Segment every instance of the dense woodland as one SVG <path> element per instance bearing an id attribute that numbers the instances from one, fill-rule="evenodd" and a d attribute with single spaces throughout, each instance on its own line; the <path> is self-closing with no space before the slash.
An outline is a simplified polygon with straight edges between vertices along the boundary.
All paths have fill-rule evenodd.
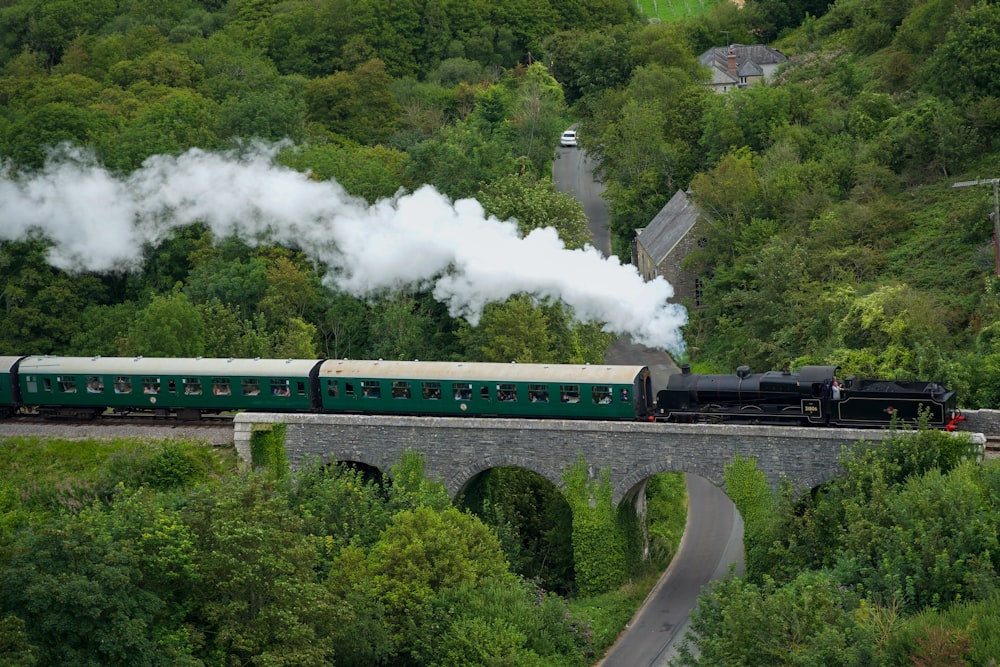
<path id="1" fill-rule="evenodd" d="M 960 0 L 717 3 L 678 23 L 647 23 L 626 0 L 414 0 L 0 1 L 0 197 L 21 183 L 60 183 L 72 165 L 102 169 L 122 182 L 157 158 L 200 150 L 237 156 L 262 151 L 320 184 L 332 180 L 369 205 L 430 185 L 452 200 L 471 197 L 500 220 L 515 219 L 521 233 L 552 225 L 569 249 L 586 244 L 586 219 L 578 202 L 556 191 L 550 175 L 559 133 L 573 122 L 607 189 L 615 253 L 628 258 L 631 237 L 681 187 L 711 216 L 708 240 L 688 265 L 705 277 L 705 308 L 690 309 L 682 361 L 721 372 L 833 362 L 850 374 L 939 380 L 959 391 L 963 408 L 1000 407 L 1000 280 L 995 275 L 990 186 L 952 188 L 956 181 L 997 177 L 1000 6 Z M 613 604 L 599 596 L 636 574 L 634 518 L 573 503 L 592 492 L 568 478 L 568 500 L 540 481 L 503 470 L 488 478 L 462 514 L 416 475 L 398 471 L 390 490 L 343 471 L 313 470 L 294 475 L 231 476 L 182 447 L 114 456 L 91 479 L 37 484 L 19 477 L 3 485 L 1 654 L 7 664 L 463 664 L 586 664 L 620 629 L 587 626 L 548 591 L 599 607 Z M 997 657 L 997 466 L 972 466 L 929 434 L 874 455 L 863 448 L 845 456 L 846 477 L 812 494 L 770 496 L 750 464 L 735 462 L 727 486 L 747 521 L 747 577 L 731 579 L 706 598 L 695 619 L 704 664 L 982 664 Z M 597 362 L 611 338 L 598 323 L 580 324 L 560 301 L 524 293 L 487 305 L 476 325 L 452 315 L 424 283 L 358 296 L 340 287 L 337 272 L 294 243 L 270 244 L 196 223 L 144 238 L 134 264 L 98 270 L 55 267 L 52 238 L 18 220 L 0 220 L 0 353 L 328 357 Z M 772 84 L 716 95 L 707 91 L 697 54 L 725 43 L 771 43 L 791 58 Z M 415 536 L 427 534 L 454 569 L 416 571 Z M 243 580 L 234 565 L 255 564 Z"/>

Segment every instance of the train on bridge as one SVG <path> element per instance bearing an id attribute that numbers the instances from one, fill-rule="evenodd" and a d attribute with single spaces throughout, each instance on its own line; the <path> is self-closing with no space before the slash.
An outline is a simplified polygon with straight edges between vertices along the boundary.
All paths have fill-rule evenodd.
<path id="1" fill-rule="evenodd" d="M 796 373 L 781 371 L 754 373 L 742 366 L 735 375 L 698 375 L 686 368 L 669 377 L 666 388 L 654 389 L 649 369 L 645 366 L 396 361 L 372 360 L 10 356 L 0 356 L 0 417 L 27 413 L 56 418 L 94 418 L 108 411 L 197 420 L 201 415 L 246 411 L 565 419 L 663 421 L 874 427 L 925 420 L 932 427 L 954 430 L 963 417 L 956 407 L 955 393 L 934 382 L 846 378 L 842 387 L 836 382 L 834 366 L 805 366 Z"/>

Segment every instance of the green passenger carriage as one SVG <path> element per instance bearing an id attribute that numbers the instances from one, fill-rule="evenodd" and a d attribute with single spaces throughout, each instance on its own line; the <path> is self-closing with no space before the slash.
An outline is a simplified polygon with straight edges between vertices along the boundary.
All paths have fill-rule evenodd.
<path id="1" fill-rule="evenodd" d="M 204 412 L 215 413 L 234 410 L 309 411 L 313 405 L 311 380 L 319 363 L 315 360 L 292 360 L 195 358 L 188 359 L 87 357 L 28 356 L 20 360 L 18 376 L 21 399 L 25 405 L 35 407 L 43 414 L 86 417 L 102 413 L 108 408 L 121 412 L 144 410 L 163 415 L 174 413 L 184 417 L 195 417 Z"/>
<path id="2" fill-rule="evenodd" d="M 319 365 L 318 379 L 323 411 L 424 415 L 533 417 L 583 419 L 643 419 L 648 415 L 652 393 L 650 372 L 645 366 L 384 361 L 328 360 Z"/>
<path id="3" fill-rule="evenodd" d="M 22 358 L 18 356 L 0 356 L 0 418 L 4 418 L 8 417 L 14 413 L 15 407 L 19 402 L 14 394 L 14 388 L 10 378 L 16 371 L 17 362 Z"/>

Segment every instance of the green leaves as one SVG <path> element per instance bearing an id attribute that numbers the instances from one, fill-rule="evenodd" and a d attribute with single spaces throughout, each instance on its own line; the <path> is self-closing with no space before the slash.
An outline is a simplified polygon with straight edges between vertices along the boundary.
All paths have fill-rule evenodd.
<path id="1" fill-rule="evenodd" d="M 845 475 L 802 497 L 784 486 L 776 503 L 759 472 L 739 458 L 727 468 L 726 487 L 745 520 L 747 577 L 728 579 L 703 596 L 691 621 L 701 656 L 685 653 L 681 664 L 839 664 L 844 665 L 897 664 L 904 656 L 933 655 L 944 649 L 946 638 L 930 642 L 914 641 L 913 629 L 907 629 L 908 617 L 928 608 L 942 610 L 966 601 L 995 601 L 1000 582 L 996 568 L 998 541 L 996 480 L 999 467 L 970 460 L 969 440 L 949 434 L 927 430 L 899 433 L 879 446 L 859 443 L 842 457 Z M 956 638 L 967 635 L 966 625 L 943 630 Z"/>

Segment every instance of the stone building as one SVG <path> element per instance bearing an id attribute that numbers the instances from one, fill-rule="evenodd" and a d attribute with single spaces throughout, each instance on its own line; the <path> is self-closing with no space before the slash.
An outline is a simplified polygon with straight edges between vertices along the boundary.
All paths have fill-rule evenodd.
<path id="1" fill-rule="evenodd" d="M 772 78 L 778 67 L 787 60 L 786 56 L 776 49 L 763 45 L 746 45 L 734 44 L 727 47 L 715 47 L 704 52 L 699 58 L 702 65 L 709 67 L 712 73 L 712 78 L 708 85 L 716 92 L 724 93 L 734 88 L 743 87 L 765 82 Z"/>
<path id="2" fill-rule="evenodd" d="M 647 282 L 661 275 L 675 288 L 675 301 L 683 304 L 690 309 L 704 306 L 701 277 L 682 267 L 682 260 L 696 247 L 703 246 L 707 236 L 707 222 L 702 219 L 701 212 L 684 191 L 678 190 L 665 206 L 658 212 L 646 227 L 637 230 L 633 243 L 633 263 Z"/>

